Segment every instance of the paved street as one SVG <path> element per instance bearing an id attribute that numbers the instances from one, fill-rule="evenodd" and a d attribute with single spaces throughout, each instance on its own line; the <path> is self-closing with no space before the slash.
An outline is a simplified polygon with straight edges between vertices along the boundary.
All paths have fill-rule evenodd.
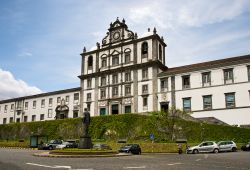
<path id="1" fill-rule="evenodd" d="M 210 169 L 217 170 L 225 169 L 238 170 L 250 170 L 250 152 L 223 153 L 215 154 L 204 154 L 190 155 L 182 154 L 184 155 L 172 154 L 148 154 L 119 157 L 86 158 L 58 158 L 38 157 L 32 156 L 33 153 L 42 151 L 31 150 L 7 149 L 0 149 L 0 169 L 7 170 L 19 169 L 28 170 L 35 169 L 33 170 L 56 169 L 62 169 L 69 170 L 67 169 L 75 170 L 73 169 L 84 170 L 120 170 L 129 169 L 156 170 L 166 170 L 170 169 L 172 170 L 179 169 L 206 170 Z"/>

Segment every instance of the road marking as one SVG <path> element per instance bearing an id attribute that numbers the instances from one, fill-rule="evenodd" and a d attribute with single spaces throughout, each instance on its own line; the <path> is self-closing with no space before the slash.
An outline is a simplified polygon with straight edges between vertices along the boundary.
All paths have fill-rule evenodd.
<path id="1" fill-rule="evenodd" d="M 125 169 L 143 169 L 147 167 L 145 166 L 142 166 L 138 167 L 122 167 Z"/>
<path id="2" fill-rule="evenodd" d="M 196 159 L 196 161 L 200 161 L 202 159 Z"/>
<path id="3" fill-rule="evenodd" d="M 61 168 L 62 170 L 62 168 L 72 170 L 94 170 L 92 169 L 72 169 L 71 166 L 64 166 L 56 165 L 52 166 L 39 164 L 33 163 L 27 163 L 25 164 L 36 166 L 44 167 L 48 168 L 55 169 Z"/>
<path id="4" fill-rule="evenodd" d="M 178 165 L 183 164 L 181 163 L 171 163 L 173 164 L 168 164 L 169 166 Z"/>

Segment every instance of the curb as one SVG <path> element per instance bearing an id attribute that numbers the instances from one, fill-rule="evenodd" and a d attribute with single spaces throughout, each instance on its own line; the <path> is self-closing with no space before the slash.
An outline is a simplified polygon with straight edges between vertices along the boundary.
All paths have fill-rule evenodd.
<path id="1" fill-rule="evenodd" d="M 61 158 L 89 158 L 104 157 L 117 157 L 126 156 L 130 156 L 130 154 L 124 154 L 120 155 L 118 154 L 102 155 L 63 155 L 49 154 L 49 152 L 45 152 L 41 153 L 37 153 L 33 154 L 33 156 L 42 157 L 46 157 Z"/>
<path id="2" fill-rule="evenodd" d="M 36 148 L 30 148 L 16 147 L 0 147 L 0 148 L 9 149 L 17 149 L 30 150 L 39 150 Z"/>

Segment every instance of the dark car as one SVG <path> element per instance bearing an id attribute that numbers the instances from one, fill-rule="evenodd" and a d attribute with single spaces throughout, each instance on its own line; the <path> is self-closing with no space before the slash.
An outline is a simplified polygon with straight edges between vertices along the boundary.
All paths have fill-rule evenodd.
<path id="1" fill-rule="evenodd" d="M 250 142 L 247 143 L 241 147 L 241 150 L 246 151 L 250 151 Z"/>
<path id="2" fill-rule="evenodd" d="M 117 151 L 120 153 L 128 153 L 137 154 L 141 154 L 141 149 L 139 145 L 140 144 L 127 144 L 123 146 Z"/>
<path id="3" fill-rule="evenodd" d="M 57 145 L 60 145 L 64 142 L 61 140 L 52 140 L 48 143 L 45 143 L 41 145 L 40 145 L 38 149 L 48 150 L 52 150 L 56 148 Z"/>
<path id="4" fill-rule="evenodd" d="M 93 149 L 100 150 L 112 150 L 110 146 L 106 144 L 94 144 L 93 147 Z"/>
<path id="5" fill-rule="evenodd" d="M 79 140 L 66 140 L 66 142 L 70 143 L 65 147 L 70 148 L 78 148 L 79 142 Z"/>

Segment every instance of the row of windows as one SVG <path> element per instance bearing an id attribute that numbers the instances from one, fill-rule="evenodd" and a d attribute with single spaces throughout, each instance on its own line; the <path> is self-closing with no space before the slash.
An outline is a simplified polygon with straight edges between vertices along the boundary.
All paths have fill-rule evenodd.
<path id="1" fill-rule="evenodd" d="M 48 109 L 47 119 L 48 118 L 52 118 L 53 114 L 53 113 L 52 109 Z M 37 115 L 32 115 L 31 117 L 31 121 L 37 121 Z M 79 116 L 78 113 L 78 111 L 74 111 L 73 114 L 73 118 L 75 118 Z M 45 114 L 40 114 L 40 116 L 39 120 L 41 121 L 45 119 Z M 28 120 L 28 116 L 23 116 L 23 118 L 22 122 L 27 122 Z M 11 117 L 9 119 L 9 123 L 13 123 L 14 119 L 15 118 Z M 7 118 L 3 118 L 3 124 L 6 124 L 7 122 Z M 21 122 L 21 118 L 16 118 L 16 122 L 18 123 Z"/>
<path id="2" fill-rule="evenodd" d="M 124 77 L 124 81 L 121 79 L 119 82 L 118 73 L 113 74 L 112 77 L 112 84 L 118 84 L 120 82 L 130 82 L 132 81 L 131 76 L 131 72 L 125 72 Z M 142 69 L 142 80 L 147 80 L 148 78 L 148 68 L 144 68 L 146 69 Z M 104 86 L 108 85 L 107 79 L 106 76 L 104 76 L 100 78 L 100 86 Z M 87 80 L 87 88 L 92 88 L 92 79 L 90 78 L 88 79 Z"/>
<path id="3" fill-rule="evenodd" d="M 119 95 L 119 86 L 113 86 L 112 89 L 112 97 L 118 97 Z M 124 86 L 125 88 L 125 94 L 123 95 L 127 96 L 131 96 L 131 85 L 126 85 Z M 100 98 L 102 99 L 106 99 L 106 88 L 101 88 L 100 91 Z M 146 84 L 144 85 L 142 85 L 142 94 L 148 94 L 148 85 Z M 86 101 L 91 101 L 91 93 L 87 93 L 87 97 Z"/>
<path id="4" fill-rule="evenodd" d="M 18 101 L 17 104 L 17 105 L 16 109 L 18 110 L 22 110 L 22 101 Z M 74 93 L 74 101 L 79 101 L 79 93 Z M 50 107 L 52 107 L 53 103 L 53 98 L 49 98 L 48 105 Z M 37 101 L 35 99 L 32 103 L 32 108 L 35 109 L 37 105 Z M 45 99 L 42 99 L 41 102 L 41 108 L 44 108 L 45 106 Z M 28 110 L 28 108 L 29 102 L 24 102 L 24 109 L 27 110 Z M 65 98 L 65 102 L 68 103 L 70 99 L 70 96 L 66 96 Z M 57 97 L 57 104 L 61 104 L 61 97 Z M 6 113 L 8 109 L 8 105 L 5 105 L 4 108 L 4 112 Z M 11 104 L 11 106 L 10 110 L 13 111 L 14 111 L 14 104 Z M 1 112 L 1 108 L 0 106 L 0 110 Z"/>
<path id="5" fill-rule="evenodd" d="M 223 70 L 224 76 L 224 84 L 229 84 L 234 83 L 234 77 L 233 70 L 232 68 L 230 69 L 225 69 Z M 211 85 L 211 72 L 203 72 L 205 73 L 201 73 L 202 81 L 202 87 L 212 86 Z M 186 76 L 182 76 L 182 89 L 187 89 L 191 88 L 190 75 L 184 75 Z M 168 80 L 166 77 L 165 79 L 161 79 L 160 84 L 160 88 L 162 92 L 165 91 L 167 91 L 168 85 Z M 247 67 L 248 71 L 248 81 L 250 81 L 250 66 Z"/>
<path id="6" fill-rule="evenodd" d="M 141 57 L 143 58 L 147 58 L 148 56 L 148 44 L 147 42 L 143 42 L 141 46 Z M 131 62 L 131 50 L 129 49 L 126 51 L 125 49 L 124 55 L 124 59 L 125 59 L 124 63 L 126 64 Z M 116 54 L 112 56 L 112 66 L 116 66 L 119 65 L 119 54 Z M 89 70 L 92 69 L 93 65 L 93 57 L 91 54 L 88 58 L 88 68 Z M 102 56 L 101 63 L 101 67 L 107 67 L 107 58 L 106 56 Z M 162 60 L 163 56 L 162 54 L 163 54 L 162 50 L 162 46 L 159 43 L 159 52 L 158 56 L 159 60 L 163 61 Z"/>
<path id="7" fill-rule="evenodd" d="M 111 106 L 111 114 L 118 114 L 119 110 L 118 107 L 119 109 L 119 105 L 117 104 L 115 104 Z M 148 110 L 148 97 L 142 97 L 143 105 L 143 110 Z M 107 113 L 107 109 L 105 107 L 101 107 L 99 111 L 100 115 L 106 115 Z M 124 108 L 124 113 L 131 113 L 131 105 L 125 105 Z M 113 111 L 116 110 L 116 112 Z"/>
<path id="8" fill-rule="evenodd" d="M 225 93 L 225 104 L 226 108 L 234 108 L 236 106 L 235 103 L 235 93 Z M 207 95 L 203 96 L 203 109 L 205 110 L 209 110 L 213 109 L 212 104 L 212 95 Z M 191 111 L 191 97 L 186 97 L 188 98 L 183 98 L 183 110 L 187 111 Z"/>
<path id="9" fill-rule="evenodd" d="M 231 69 L 225 69 L 223 70 L 224 76 L 224 84 L 229 84 L 234 83 L 234 75 L 233 68 L 229 68 Z M 211 84 L 211 72 L 204 72 L 206 73 L 202 73 L 202 85 L 203 87 L 210 86 Z M 186 89 L 191 87 L 190 79 L 190 75 L 185 75 L 187 76 L 182 76 L 182 85 L 183 89 Z M 248 81 L 250 81 L 250 66 L 247 67 L 248 73 Z"/>

